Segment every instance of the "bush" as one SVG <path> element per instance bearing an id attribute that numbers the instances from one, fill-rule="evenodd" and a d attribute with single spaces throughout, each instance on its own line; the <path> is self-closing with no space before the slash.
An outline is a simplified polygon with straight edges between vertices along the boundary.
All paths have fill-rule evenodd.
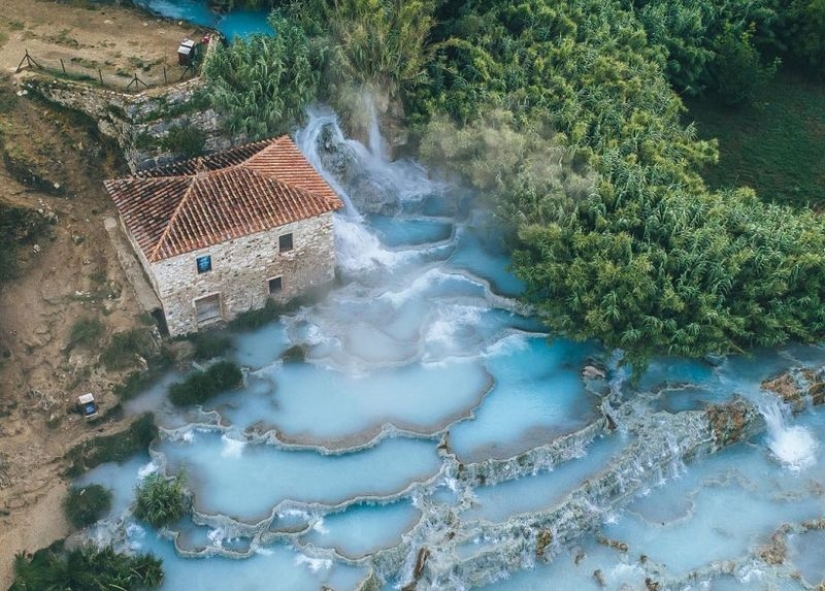
<path id="1" fill-rule="evenodd" d="M 72 448 L 66 455 L 69 465 L 64 472 L 67 477 L 74 478 L 103 463 L 110 462 L 122 462 L 138 451 L 145 450 L 158 434 L 158 429 L 154 422 L 154 416 L 150 413 L 146 413 L 132 423 L 128 430 L 111 435 L 99 437 L 86 441 Z"/>
<path id="2" fill-rule="evenodd" d="M 729 106 L 736 106 L 751 103 L 763 85 L 774 76 L 778 67 L 778 60 L 767 66 L 761 63 L 760 56 L 751 39 L 751 35 L 748 31 L 738 36 L 729 31 L 721 39 L 713 69 L 714 79 L 716 90 L 723 103 Z"/>
<path id="3" fill-rule="evenodd" d="M 272 299 L 268 299 L 263 308 L 251 310 L 241 313 L 228 323 L 229 328 L 236 331 L 251 330 L 264 326 L 280 316 L 284 308 L 280 306 Z"/>
<path id="4" fill-rule="evenodd" d="M 177 406 L 182 406 L 196 404 L 201 404 L 225 390 L 239 386 L 242 382 L 243 377 L 240 368 L 234 363 L 230 361 L 221 361 L 209 367 L 205 372 L 198 371 L 191 375 L 184 381 L 173 384 L 170 389 L 170 401 Z"/>
<path id="5" fill-rule="evenodd" d="M 72 326 L 70 330 L 68 348 L 70 349 L 76 346 L 90 346 L 96 344 L 99 339 L 103 334 L 104 330 L 103 324 L 96 318 L 79 318 Z"/>
<path id="6" fill-rule="evenodd" d="M 70 488 L 63 504 L 65 514 L 70 523 L 76 528 L 83 528 L 96 522 L 111 509 L 112 497 L 111 491 L 97 484 L 93 484 L 83 487 L 74 487 Z"/>
<path id="7" fill-rule="evenodd" d="M 175 522 L 185 514 L 188 508 L 188 497 L 184 486 L 185 479 L 182 473 L 178 473 L 174 478 L 168 479 L 155 473 L 148 476 L 143 483 L 136 488 L 136 505 L 134 513 L 137 518 L 144 520 L 156 528 L 160 528 Z"/>
<path id="8" fill-rule="evenodd" d="M 203 153 L 204 147 L 206 140 L 206 133 L 202 130 L 196 127 L 187 124 L 172 126 L 165 137 L 161 141 L 161 146 L 165 149 L 172 152 L 189 158 L 197 156 Z"/>
<path id="9" fill-rule="evenodd" d="M 29 557 L 24 553 L 17 554 L 14 559 L 15 580 L 8 591 L 28 591 L 53 589 L 85 591 L 108 589 L 151 589 L 159 587 L 163 579 L 162 561 L 150 554 L 129 555 L 116 553 L 111 546 L 100 548 L 90 545 L 76 548 L 66 553 L 63 552 L 63 542 L 59 541 L 48 548 L 39 550 Z"/>
<path id="10" fill-rule="evenodd" d="M 107 370 L 119 370 L 124 369 L 134 364 L 139 356 L 146 358 L 151 356 L 153 342 L 150 332 L 145 329 L 136 328 L 131 330 L 113 334 L 106 348 L 101 355 L 100 359 Z"/>
<path id="11" fill-rule="evenodd" d="M 206 360 L 221 356 L 227 352 L 232 346 L 232 341 L 226 334 L 206 333 L 195 333 L 191 340 L 195 347 L 194 354 L 194 358 L 198 360 Z"/>

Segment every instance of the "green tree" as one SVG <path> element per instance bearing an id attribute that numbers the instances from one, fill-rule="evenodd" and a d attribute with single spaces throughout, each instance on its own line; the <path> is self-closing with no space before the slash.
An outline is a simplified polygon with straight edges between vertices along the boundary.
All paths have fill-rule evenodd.
<path id="1" fill-rule="evenodd" d="M 746 31 L 737 36 L 731 31 L 727 31 L 722 37 L 719 43 L 712 70 L 716 91 L 722 102 L 730 106 L 737 106 L 752 102 L 760 90 L 769 79 L 774 76 L 778 67 L 778 59 L 766 66 L 762 64 L 759 53 L 753 44 L 750 32 Z"/>
<path id="2" fill-rule="evenodd" d="M 786 20 L 785 38 L 791 53 L 797 58 L 825 74 L 825 0 L 791 0 L 786 7 L 784 13 Z"/>

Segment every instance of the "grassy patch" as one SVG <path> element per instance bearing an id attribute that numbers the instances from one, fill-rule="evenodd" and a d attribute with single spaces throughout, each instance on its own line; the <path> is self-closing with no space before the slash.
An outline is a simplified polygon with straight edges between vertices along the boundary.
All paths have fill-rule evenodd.
<path id="1" fill-rule="evenodd" d="M 221 361 L 209 367 L 206 371 L 198 371 L 192 374 L 184 381 L 173 384 L 170 389 L 170 401 L 177 406 L 182 406 L 194 404 L 201 404 L 228 389 L 239 386 L 242 382 L 242 374 L 237 365 L 230 361 Z"/>
<path id="2" fill-rule="evenodd" d="M 825 118 L 825 83 L 786 68 L 763 88 L 753 104 L 739 109 L 730 109 L 722 106 L 710 97 L 687 101 L 689 109 L 688 119 L 696 121 L 701 138 L 719 138 L 720 163 L 702 172 L 711 189 L 746 185 L 753 187 L 762 200 L 778 203 L 819 207 L 825 205 Z"/>
<path id="3" fill-rule="evenodd" d="M 154 417 L 150 412 L 135 420 L 127 430 L 116 434 L 99 437 L 86 441 L 72 448 L 66 455 L 69 465 L 64 472 L 65 476 L 75 478 L 87 471 L 103 463 L 110 462 L 123 462 L 137 452 L 147 449 L 152 440 L 157 436 L 158 430 L 154 422 Z"/>

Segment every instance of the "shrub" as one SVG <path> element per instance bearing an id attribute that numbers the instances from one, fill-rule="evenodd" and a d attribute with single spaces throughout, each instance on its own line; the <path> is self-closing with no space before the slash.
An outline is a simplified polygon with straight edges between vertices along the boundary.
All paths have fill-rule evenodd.
<path id="1" fill-rule="evenodd" d="M 72 448 L 66 455 L 69 465 L 63 473 L 70 478 L 77 477 L 86 471 L 106 462 L 122 462 L 138 451 L 145 450 L 157 435 L 158 429 L 154 422 L 154 416 L 149 412 L 134 421 L 128 429 L 122 432 L 111 435 L 99 437 L 86 441 Z"/>
<path id="2" fill-rule="evenodd" d="M 206 360 L 221 356 L 227 352 L 232 346 L 231 340 L 226 334 L 206 333 L 195 333 L 191 340 L 195 347 L 194 354 L 194 358 L 198 360 Z"/>
<path id="3" fill-rule="evenodd" d="M 72 326 L 70 330 L 68 348 L 70 349 L 76 346 L 90 346 L 95 344 L 103 334 L 104 330 L 103 324 L 96 318 L 79 318 Z"/>
<path id="4" fill-rule="evenodd" d="M 29 556 L 24 553 L 17 554 L 14 559 L 15 579 L 9 591 L 25 591 L 53 589 L 68 590 L 130 589 L 158 588 L 163 580 L 162 561 L 150 554 L 129 555 L 116 553 L 111 546 L 100 548 L 90 545 L 76 548 L 64 553 L 62 540 L 47 548 L 42 549 Z"/>
<path id="5" fill-rule="evenodd" d="M 146 358 L 151 355 L 153 342 L 149 330 L 137 328 L 130 330 L 113 334 L 108 345 L 101 355 L 101 361 L 107 370 L 119 370 L 124 369 L 134 364 L 139 356 Z"/>
<path id="6" fill-rule="evenodd" d="M 74 487 L 70 488 L 63 505 L 65 514 L 70 523 L 76 528 L 83 528 L 96 522 L 111 508 L 112 496 L 111 491 L 97 484 L 93 484 L 83 487 Z"/>
<path id="7" fill-rule="evenodd" d="M 240 368 L 234 363 L 230 361 L 221 361 L 211 366 L 205 371 L 198 371 L 189 376 L 186 380 L 173 384 L 170 389 L 170 401 L 177 406 L 182 406 L 194 404 L 201 404 L 225 390 L 239 386 L 242 382 L 243 377 Z"/>
<path id="8" fill-rule="evenodd" d="M 144 520 L 156 528 L 160 528 L 175 522 L 185 514 L 188 508 L 188 498 L 185 488 L 185 479 L 183 473 L 179 473 L 172 479 L 166 478 L 157 473 L 148 476 L 143 483 L 136 488 L 136 505 L 134 513 L 137 518 Z"/>
<path id="9" fill-rule="evenodd" d="M 161 146 L 165 149 L 172 152 L 189 158 L 197 156 L 203 153 L 204 147 L 206 140 L 206 133 L 202 130 L 189 124 L 172 126 L 165 137 L 161 141 Z"/>
<path id="10" fill-rule="evenodd" d="M 251 330 L 262 327 L 277 318 L 283 312 L 283 307 L 278 305 L 274 300 L 268 299 L 263 308 L 247 311 L 240 314 L 228 323 L 228 327 L 232 330 L 240 331 L 247 330 Z"/>

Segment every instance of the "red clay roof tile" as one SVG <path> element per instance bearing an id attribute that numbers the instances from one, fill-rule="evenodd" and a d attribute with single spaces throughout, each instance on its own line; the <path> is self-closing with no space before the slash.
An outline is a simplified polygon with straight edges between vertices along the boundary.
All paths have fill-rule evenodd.
<path id="1" fill-rule="evenodd" d="M 301 153 L 289 137 L 283 137 L 244 145 L 212 155 L 177 163 L 130 177 L 105 181 L 104 185 L 115 203 L 126 225 L 149 261 L 155 262 L 232 239 L 313 217 L 339 209 L 344 205 L 335 193 Z"/>

